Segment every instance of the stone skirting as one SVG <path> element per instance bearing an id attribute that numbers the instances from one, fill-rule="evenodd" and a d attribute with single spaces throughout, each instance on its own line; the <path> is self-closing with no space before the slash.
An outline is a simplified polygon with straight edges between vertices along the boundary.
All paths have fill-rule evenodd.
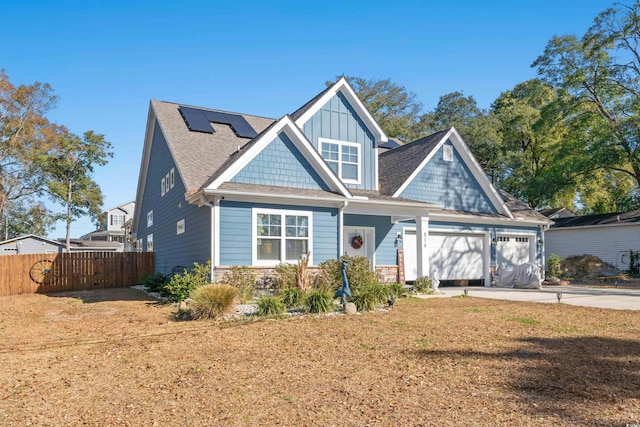
<path id="1" fill-rule="evenodd" d="M 376 266 L 376 274 L 380 282 L 385 283 L 399 283 L 399 273 L 397 265 L 384 265 L 380 266 Z"/>

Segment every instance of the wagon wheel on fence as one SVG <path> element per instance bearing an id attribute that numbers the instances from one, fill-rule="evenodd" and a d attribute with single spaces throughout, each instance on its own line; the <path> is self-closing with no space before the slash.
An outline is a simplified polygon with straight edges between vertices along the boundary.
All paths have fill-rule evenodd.
<path id="1" fill-rule="evenodd" d="M 59 265 L 49 260 L 40 260 L 35 263 L 30 269 L 29 274 L 32 280 L 37 283 L 46 285 L 52 283 L 55 278 L 59 275 L 60 271 Z"/>

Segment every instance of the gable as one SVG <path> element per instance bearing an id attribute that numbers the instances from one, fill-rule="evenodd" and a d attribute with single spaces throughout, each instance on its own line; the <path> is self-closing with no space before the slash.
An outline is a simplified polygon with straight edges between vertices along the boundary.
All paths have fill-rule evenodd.
<path id="1" fill-rule="evenodd" d="M 300 126 L 303 132 L 319 153 L 323 149 L 320 145 L 320 140 L 329 140 L 355 143 L 360 146 L 361 168 L 362 177 L 359 184 L 346 184 L 351 188 L 370 190 L 377 190 L 376 173 L 376 141 L 373 135 L 355 109 L 342 93 L 338 92 L 334 95 L 314 114 Z"/>
<path id="2" fill-rule="evenodd" d="M 456 148 L 448 139 L 444 144 L 442 144 L 430 159 L 400 194 L 400 197 L 443 205 L 444 209 L 483 213 L 498 213 L 480 184 L 474 176 Z M 453 154 L 452 162 L 444 160 L 444 146 L 452 148 Z"/>
<path id="3" fill-rule="evenodd" d="M 281 131 L 275 138 L 231 179 L 231 182 L 295 188 L 313 189 L 330 191 L 329 187 L 322 179 L 309 162 L 285 133 Z"/>

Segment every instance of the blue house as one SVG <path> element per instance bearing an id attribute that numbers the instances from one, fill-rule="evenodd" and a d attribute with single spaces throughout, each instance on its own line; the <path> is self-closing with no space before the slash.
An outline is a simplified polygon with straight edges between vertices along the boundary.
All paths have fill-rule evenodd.
<path id="1" fill-rule="evenodd" d="M 527 262 L 543 263 L 543 234 L 550 221 L 511 196 L 495 189 L 454 127 L 404 145 L 389 140 L 345 79 L 341 79 L 291 114 L 275 119 L 158 101 L 150 103 L 132 230 L 141 249 L 156 252 L 156 270 L 167 273 L 212 260 L 214 277 L 234 265 L 247 265 L 263 273 L 283 262 L 295 262 L 310 250 L 310 266 L 345 254 L 366 256 L 383 280 L 395 281 L 436 274 L 440 280 L 461 280 L 490 285 L 492 269 L 503 263 L 515 265 Z"/>

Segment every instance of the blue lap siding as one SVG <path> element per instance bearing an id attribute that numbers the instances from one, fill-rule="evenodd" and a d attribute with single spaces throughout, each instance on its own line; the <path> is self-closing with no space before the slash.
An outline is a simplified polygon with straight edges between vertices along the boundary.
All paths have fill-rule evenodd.
<path id="1" fill-rule="evenodd" d="M 176 166 L 169 151 L 160 127 L 156 124 L 154 131 L 149 161 L 150 167 L 146 178 L 137 234 L 137 238 L 143 240 L 143 249 L 147 250 L 149 234 L 153 234 L 153 248 L 156 260 L 156 271 L 167 274 L 182 267 L 192 267 L 194 262 L 204 263 L 211 258 L 211 216 L 210 209 L 189 204 L 184 199 L 185 189 Z M 174 168 L 175 185 L 162 196 L 161 191 L 161 180 Z M 177 221 L 185 220 L 185 232 L 177 235 Z M 147 228 L 147 213 L 153 209 L 153 225 Z"/>
<path id="2" fill-rule="evenodd" d="M 220 265 L 224 266 L 239 265 L 252 265 L 252 220 L 251 216 L 253 208 L 303 211 L 312 212 L 313 223 L 312 255 L 315 266 L 325 260 L 336 258 L 338 253 L 338 215 L 337 208 L 330 208 L 269 204 L 221 201 L 220 206 Z"/>

